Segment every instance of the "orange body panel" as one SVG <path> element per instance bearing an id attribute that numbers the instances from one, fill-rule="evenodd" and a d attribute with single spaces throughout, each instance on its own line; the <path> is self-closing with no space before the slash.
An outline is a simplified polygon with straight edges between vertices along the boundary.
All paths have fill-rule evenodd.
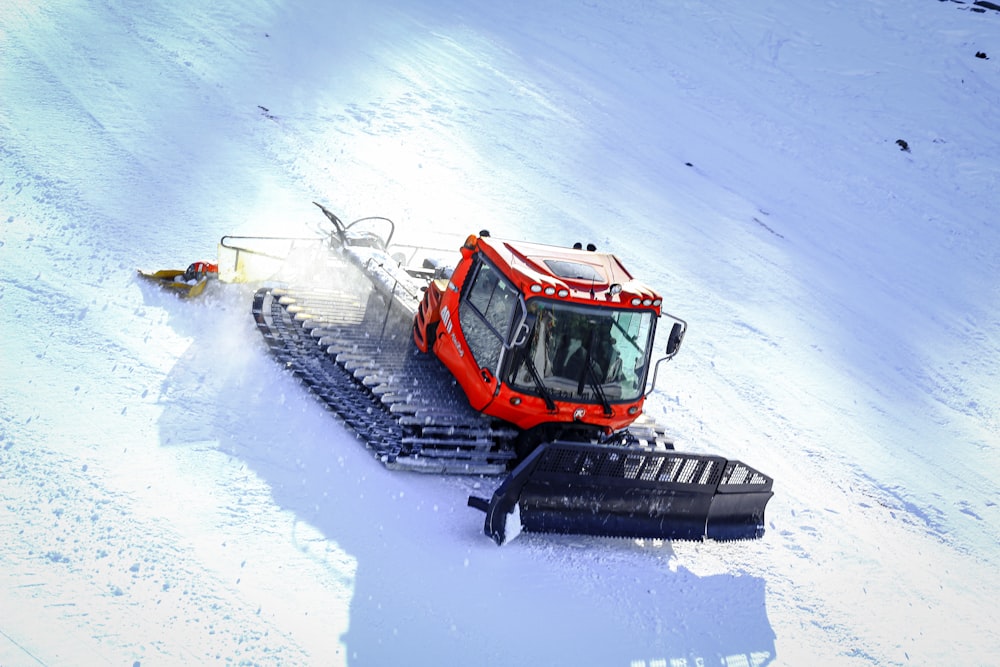
<path id="1" fill-rule="evenodd" d="M 512 423 L 525 430 L 544 423 L 568 423 L 575 422 L 593 425 L 606 432 L 613 432 L 627 427 L 641 414 L 643 401 L 642 397 L 634 403 L 612 405 L 612 416 L 605 415 L 602 406 L 596 404 L 567 402 L 555 400 L 556 411 L 549 411 L 543 399 L 514 390 L 506 384 L 502 384 L 499 393 L 483 412 Z M 516 405 L 512 399 L 519 401 Z"/>
<path id="2" fill-rule="evenodd" d="M 441 297 L 447 285 L 447 281 L 438 279 L 430 282 L 425 293 L 415 317 L 413 331 L 414 342 L 420 351 L 426 353 L 431 349 L 434 341 L 429 339 L 433 332 L 437 330 L 437 326 L 440 321 L 440 305 Z"/>

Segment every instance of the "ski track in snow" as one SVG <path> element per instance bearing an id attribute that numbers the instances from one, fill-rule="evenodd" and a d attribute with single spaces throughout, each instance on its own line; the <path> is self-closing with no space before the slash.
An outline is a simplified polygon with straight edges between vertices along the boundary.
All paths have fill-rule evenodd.
<path id="1" fill-rule="evenodd" d="M 800 665 L 990 664 L 1000 652 L 996 591 L 1000 518 L 998 393 L 1000 244 L 994 229 L 1000 148 L 991 122 L 998 100 L 1000 13 L 965 3 L 811 3 L 563 3 L 526 7 L 444 2 L 358 8 L 342 3 L 145 4 L 141 9 L 73 2 L 39 7 L 15 0 L 0 9 L 0 417 L 0 664 L 389 664 Z M 496 482 L 388 472 L 266 355 L 248 314 L 249 293 L 217 288 L 191 304 L 137 283 L 133 271 L 211 259 L 222 233 L 304 234 L 318 221 L 313 198 L 347 216 L 388 215 L 405 242 L 478 231 L 556 243 L 593 239 L 666 295 L 670 310 L 689 321 L 692 332 L 646 408 L 675 434 L 679 448 L 741 458 L 776 478 L 765 539 L 749 543 L 660 543 L 526 535 L 500 550 L 481 534 L 481 515 L 463 505 Z"/>

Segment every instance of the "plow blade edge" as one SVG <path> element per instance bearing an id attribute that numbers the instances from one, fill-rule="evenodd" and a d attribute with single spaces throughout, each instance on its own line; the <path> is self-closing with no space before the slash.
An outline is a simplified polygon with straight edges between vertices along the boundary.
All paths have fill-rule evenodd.
<path id="1" fill-rule="evenodd" d="M 764 509 L 772 494 L 772 479 L 742 463 L 715 456 L 557 441 L 538 446 L 499 486 L 490 501 L 470 496 L 468 504 L 486 512 L 485 533 L 500 546 L 513 539 L 523 530 L 529 532 L 577 534 L 649 539 L 720 540 L 753 539 L 764 535 Z"/>

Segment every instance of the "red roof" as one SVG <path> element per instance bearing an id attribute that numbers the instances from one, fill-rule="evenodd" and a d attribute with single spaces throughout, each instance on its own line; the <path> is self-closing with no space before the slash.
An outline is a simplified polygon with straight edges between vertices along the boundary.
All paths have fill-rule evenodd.
<path id="1" fill-rule="evenodd" d="M 477 245 L 528 297 L 546 294 L 545 289 L 552 286 L 555 295 L 571 300 L 591 303 L 598 300 L 619 307 L 654 307 L 658 315 L 661 297 L 646 285 L 636 280 L 615 255 L 609 253 L 561 247 L 527 242 L 480 237 Z M 620 294 L 612 289 L 612 285 L 620 286 Z"/>

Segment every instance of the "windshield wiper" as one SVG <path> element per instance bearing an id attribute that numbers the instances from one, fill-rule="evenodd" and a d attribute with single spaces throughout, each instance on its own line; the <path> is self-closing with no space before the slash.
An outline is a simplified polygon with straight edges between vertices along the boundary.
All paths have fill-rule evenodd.
<path id="1" fill-rule="evenodd" d="M 523 355 L 524 364 L 528 371 L 540 395 L 544 400 L 546 407 L 549 411 L 555 411 L 557 407 L 536 366 L 526 343 L 521 352 Z M 535 328 L 540 320 L 536 320 L 531 329 L 527 334 L 525 340 L 530 341 Z"/>
<path id="2" fill-rule="evenodd" d="M 588 365 L 587 370 L 587 374 L 590 380 L 590 383 L 603 408 L 605 416 L 612 417 L 613 412 L 602 386 L 597 377 L 592 367 Z"/>
<path id="3" fill-rule="evenodd" d="M 592 365 L 592 351 L 596 343 L 597 330 L 595 327 L 591 332 L 586 351 L 583 370 L 579 378 L 577 390 L 577 395 L 582 395 L 585 384 L 588 380 L 591 386 L 598 398 L 603 408 L 605 416 L 612 416 L 613 412 L 601 385 Z"/>
<path id="4" fill-rule="evenodd" d="M 556 407 L 548 388 L 545 385 L 534 363 L 528 354 L 525 358 L 524 362 L 532 378 L 539 393 L 545 402 L 547 409 L 551 411 L 555 411 Z"/>

